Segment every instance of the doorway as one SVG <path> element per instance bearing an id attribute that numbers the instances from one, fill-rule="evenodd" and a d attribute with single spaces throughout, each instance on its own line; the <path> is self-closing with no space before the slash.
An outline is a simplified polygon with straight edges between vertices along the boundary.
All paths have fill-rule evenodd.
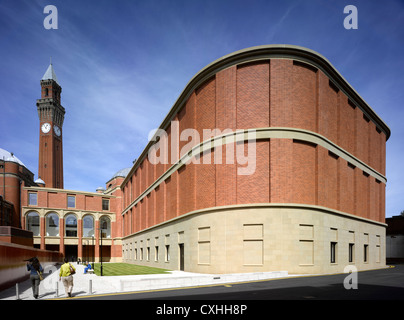
<path id="1" fill-rule="evenodd" d="M 78 247 L 77 245 L 65 245 L 65 257 L 68 258 L 69 261 L 73 262 L 77 261 Z"/>
<path id="2" fill-rule="evenodd" d="M 184 271 L 184 244 L 182 243 L 180 244 L 179 245 L 179 264 L 180 268 L 178 268 L 182 271 Z"/>

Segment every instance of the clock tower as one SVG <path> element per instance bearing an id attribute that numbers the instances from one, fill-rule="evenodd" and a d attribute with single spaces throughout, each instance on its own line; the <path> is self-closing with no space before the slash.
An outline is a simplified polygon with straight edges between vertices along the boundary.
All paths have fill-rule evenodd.
<path id="1" fill-rule="evenodd" d="M 41 86 L 41 99 L 38 99 L 36 104 L 40 122 L 39 125 L 39 152 L 38 175 L 45 183 L 45 187 L 52 188 L 64 188 L 63 177 L 63 146 L 62 141 L 63 135 L 62 128 L 65 114 L 65 110 L 61 103 L 61 93 L 62 89 L 57 80 L 52 64 L 51 62 L 40 82 Z"/>

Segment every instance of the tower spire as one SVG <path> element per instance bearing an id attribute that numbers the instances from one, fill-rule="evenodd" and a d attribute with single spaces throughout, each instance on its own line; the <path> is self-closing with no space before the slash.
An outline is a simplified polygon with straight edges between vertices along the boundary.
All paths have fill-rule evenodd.
<path id="1" fill-rule="evenodd" d="M 64 119 L 65 111 L 60 99 L 62 89 L 57 80 L 50 56 L 50 64 L 40 82 L 41 86 L 41 99 L 37 99 L 37 107 L 40 124 L 38 174 L 45 183 L 45 186 L 51 188 L 63 188 L 63 149 L 62 139 L 63 141 L 62 128 Z"/>
<path id="2" fill-rule="evenodd" d="M 53 67 L 52 62 L 50 57 L 50 64 L 46 71 L 41 80 L 49 80 L 49 79 L 53 80 L 58 84 L 59 84 Z"/>

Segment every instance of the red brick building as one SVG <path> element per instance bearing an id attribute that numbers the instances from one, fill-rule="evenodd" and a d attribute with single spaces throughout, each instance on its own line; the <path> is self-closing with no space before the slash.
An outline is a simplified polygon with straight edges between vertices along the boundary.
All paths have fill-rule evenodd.
<path id="1" fill-rule="evenodd" d="M 0 149 L 0 155 L 2 159 L 0 178 L 2 196 L 1 201 L 1 225 L 21 228 L 32 232 L 30 244 L 39 249 L 59 252 L 73 260 L 80 259 L 90 261 L 98 261 L 102 255 L 104 261 L 119 261 L 121 257 L 121 214 L 121 194 L 119 186 L 128 170 L 120 170 L 108 181 L 106 189 L 100 188 L 95 192 L 87 192 L 64 189 L 63 170 L 63 126 L 65 110 L 61 103 L 61 93 L 62 89 L 58 81 L 51 63 L 40 82 L 41 86 L 41 99 L 36 100 L 39 119 L 39 144 L 38 179 L 34 181 L 34 174 L 27 169 L 19 159 L 5 150 Z M 1 239 L 8 239 L 15 230 L 11 231 Z"/>
<path id="2" fill-rule="evenodd" d="M 192 78 L 160 126 L 161 134 L 156 134 L 142 153 L 121 185 L 123 193 L 124 261 L 208 273 L 280 270 L 302 273 L 341 271 L 347 264 L 355 264 L 359 269 L 385 267 L 385 173 L 386 141 L 391 134 L 388 127 L 328 61 L 316 52 L 301 47 L 281 45 L 255 47 L 233 53 L 210 64 Z M 252 143 L 256 151 L 254 173 L 246 175 L 237 174 L 241 164 L 228 162 L 223 148 L 230 145 L 225 139 L 234 139 L 238 145 Z M 197 136 L 204 136 L 203 129 L 218 129 L 217 133 L 207 139 L 174 138 L 189 128 L 194 128 Z M 153 147 L 160 152 L 167 152 L 170 162 L 153 164 L 148 156 Z M 256 141 L 249 141 L 247 130 L 255 130 Z M 201 163 L 183 164 L 191 159 Z M 222 164 L 213 163 L 218 156 Z"/>
<path id="3" fill-rule="evenodd" d="M 21 218 L 20 216 L 22 199 L 22 195 L 21 191 L 24 186 L 32 186 L 37 184 L 33 181 L 34 175 L 31 171 L 27 169 L 23 162 L 12 153 L 0 148 L 0 226 L 9 226 L 17 228 L 21 228 Z"/>
<path id="4" fill-rule="evenodd" d="M 103 259 L 197 272 L 220 273 L 286 270 L 292 273 L 312 273 L 341 272 L 349 263 L 361 270 L 384 267 L 386 258 L 385 190 L 386 142 L 390 135 L 390 129 L 332 65 L 328 60 L 312 50 L 290 45 L 270 45 L 250 48 L 232 53 L 208 65 L 191 79 L 165 118 L 156 134 L 131 168 L 118 171 L 106 184 L 106 189 L 100 188 L 94 193 L 63 189 L 62 125 L 65 111 L 61 104 L 60 94 L 61 90 L 51 65 L 41 81 L 42 94 L 37 103 L 40 121 L 39 172 L 41 180 L 21 186 L 21 225 L 34 233 L 34 245 L 40 248 L 60 251 L 68 256 L 97 261 L 100 256 L 100 234 L 103 235 Z"/>

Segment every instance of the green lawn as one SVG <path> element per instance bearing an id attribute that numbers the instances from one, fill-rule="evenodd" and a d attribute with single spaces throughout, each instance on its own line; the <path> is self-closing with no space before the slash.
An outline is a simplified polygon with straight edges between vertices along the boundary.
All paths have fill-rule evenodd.
<path id="1" fill-rule="evenodd" d="M 151 267 L 135 265 L 131 264 L 123 263 L 103 263 L 103 276 L 116 276 L 129 275 L 152 274 L 157 274 L 168 273 L 169 270 Z M 96 275 L 100 276 L 100 269 L 101 263 L 95 263 L 94 270 Z"/>

